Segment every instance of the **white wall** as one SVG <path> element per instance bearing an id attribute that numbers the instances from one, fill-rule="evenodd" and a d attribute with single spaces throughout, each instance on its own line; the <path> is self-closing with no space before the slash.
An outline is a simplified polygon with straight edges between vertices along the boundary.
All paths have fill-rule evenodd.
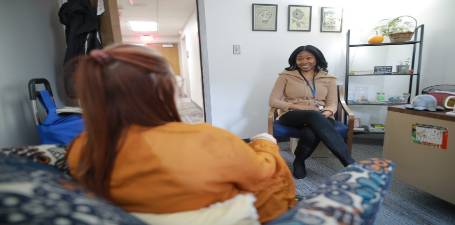
<path id="1" fill-rule="evenodd" d="M 180 44 L 179 43 L 181 49 L 180 53 L 182 69 L 181 73 L 185 80 L 185 87 L 188 92 L 190 97 L 199 107 L 203 108 L 203 98 L 202 85 L 201 66 L 199 44 L 198 24 L 197 21 L 196 11 L 195 10 L 186 23 L 182 31 L 181 35 Z"/>
<path id="2" fill-rule="evenodd" d="M 38 143 L 38 138 L 32 117 L 31 107 L 27 92 L 27 81 L 32 78 L 42 77 L 46 78 L 50 81 L 54 91 L 57 95 L 56 80 L 56 74 L 60 74 L 64 50 L 64 39 L 62 26 L 59 24 L 57 14 L 59 6 L 59 1 L 13 0 L 15 1 L 0 1 L 0 28 L 1 30 L 0 41 L 0 146 L 13 146 Z"/>
<path id="3" fill-rule="evenodd" d="M 455 76 L 453 71 L 455 71 L 455 54 L 452 53 L 455 48 L 455 43 L 453 40 L 455 33 L 455 27 L 453 23 L 455 20 L 455 15 L 453 11 L 455 8 L 455 1 L 449 0 L 434 0 L 432 1 L 428 1 L 420 13 L 422 20 L 425 24 L 425 43 L 424 43 L 422 67 L 423 73 L 423 87 L 436 84 L 447 83 L 455 84 Z"/>
<path id="4" fill-rule="evenodd" d="M 345 59 L 345 33 L 348 28 L 360 33 L 358 41 L 366 41 L 367 36 L 378 21 L 384 18 L 390 18 L 401 15 L 410 15 L 416 17 L 419 23 L 425 24 L 425 40 L 423 53 L 422 70 L 423 77 L 421 87 L 439 83 L 455 83 L 454 68 L 455 55 L 449 52 L 455 45 L 451 37 L 455 34 L 455 27 L 451 25 L 455 18 L 451 11 L 455 8 L 455 2 L 450 0 L 442 0 L 426 1 L 417 3 L 411 0 L 384 0 L 376 4 L 370 1 L 354 0 L 309 0 L 303 2 L 294 0 L 264 0 L 260 3 L 278 4 L 278 32 L 265 32 L 251 31 L 251 4 L 258 1 L 233 0 L 227 1 L 217 0 L 199 0 L 200 17 L 203 34 L 202 44 L 207 49 L 202 58 L 209 63 L 204 63 L 204 79 L 208 78 L 209 82 L 205 90 L 210 96 L 209 108 L 211 121 L 214 125 L 225 128 L 245 138 L 266 130 L 267 124 L 268 97 L 277 75 L 287 64 L 287 60 L 290 54 L 297 46 L 309 44 L 317 46 L 324 52 L 329 64 L 329 71 L 339 77 L 339 82 L 344 83 Z M 291 4 L 303 4 L 312 6 L 312 32 L 287 32 L 287 6 Z M 319 33 L 320 6 L 336 6 L 344 8 L 343 33 Z M 241 48 L 241 55 L 232 55 L 232 44 L 239 44 Z"/>

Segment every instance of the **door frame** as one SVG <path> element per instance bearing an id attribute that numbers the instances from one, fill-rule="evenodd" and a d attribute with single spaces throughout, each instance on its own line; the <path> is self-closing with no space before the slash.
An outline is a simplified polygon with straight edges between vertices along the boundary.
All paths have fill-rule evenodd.
<path id="1" fill-rule="evenodd" d="M 200 63 L 202 84 L 203 103 L 204 105 L 204 118 L 206 123 L 212 123 L 211 103 L 210 92 L 208 55 L 208 51 L 206 43 L 207 43 L 206 21 L 204 0 L 196 0 L 196 13 L 198 26 L 199 46 Z"/>
<path id="2" fill-rule="evenodd" d="M 208 123 L 212 123 L 211 107 L 210 100 L 208 54 L 207 46 L 206 45 L 207 41 L 204 7 L 204 0 L 195 0 L 196 4 L 196 14 L 198 26 L 199 46 L 199 51 L 202 85 L 201 83 L 202 91 L 203 108 L 204 120 Z M 121 34 L 120 29 L 120 25 L 117 0 L 104 0 L 105 9 L 105 13 L 101 17 L 101 31 L 100 31 L 104 46 L 109 44 L 122 42 Z M 98 0 L 91 0 L 93 3 Z"/>

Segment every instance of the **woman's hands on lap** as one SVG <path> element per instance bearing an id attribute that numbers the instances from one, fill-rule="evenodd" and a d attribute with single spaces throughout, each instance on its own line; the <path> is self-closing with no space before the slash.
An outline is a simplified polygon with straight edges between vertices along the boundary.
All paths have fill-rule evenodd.
<path id="1" fill-rule="evenodd" d="M 326 111 L 320 112 L 325 116 L 323 117 L 328 118 L 332 116 L 333 114 L 333 112 L 328 110 L 324 110 Z"/>
<path id="2" fill-rule="evenodd" d="M 308 105 L 292 103 L 289 107 L 289 110 L 309 110 L 320 111 L 318 107 L 316 105 L 312 105 L 308 104 Z M 329 118 L 329 117 L 333 116 L 333 112 L 329 110 L 324 110 L 326 111 L 322 111 L 321 113 L 325 118 Z"/>
<path id="3" fill-rule="evenodd" d="M 290 110 L 310 110 L 319 111 L 318 107 L 316 105 L 310 104 L 312 105 L 308 104 L 307 105 L 303 104 L 300 104 L 292 103 L 289 107 Z"/>

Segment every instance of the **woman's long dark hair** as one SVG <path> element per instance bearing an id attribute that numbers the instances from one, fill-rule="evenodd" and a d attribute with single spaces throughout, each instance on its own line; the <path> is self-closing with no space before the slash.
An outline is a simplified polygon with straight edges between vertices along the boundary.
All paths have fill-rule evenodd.
<path id="1" fill-rule="evenodd" d="M 316 72 L 319 72 L 320 70 L 325 71 L 329 71 L 327 69 L 328 65 L 326 60 L 323 54 L 319 49 L 314 46 L 310 45 L 305 45 L 307 46 L 301 46 L 295 49 L 290 56 L 288 60 L 289 65 L 290 66 L 284 69 L 288 71 L 296 70 L 299 68 L 298 67 L 296 63 L 297 55 L 303 51 L 306 51 L 312 54 L 316 59 L 316 69 L 315 67 Z"/>
<path id="2" fill-rule="evenodd" d="M 99 195 L 109 198 L 110 194 L 109 189 L 112 172 L 118 151 L 121 146 L 121 141 L 125 131 L 132 125 L 152 127 L 175 121 L 181 121 L 175 102 L 174 78 L 169 66 L 165 59 L 155 54 L 148 48 L 123 44 L 102 50 L 98 50 L 102 57 L 98 57 L 94 54 L 81 57 L 78 62 L 75 74 L 76 92 L 82 106 L 86 132 L 88 137 L 82 151 L 80 161 L 75 173 L 84 185 Z"/>

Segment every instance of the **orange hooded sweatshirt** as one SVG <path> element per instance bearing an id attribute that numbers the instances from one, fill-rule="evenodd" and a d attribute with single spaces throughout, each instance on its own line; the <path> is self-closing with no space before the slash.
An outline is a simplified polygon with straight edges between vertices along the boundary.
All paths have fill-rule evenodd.
<path id="1" fill-rule="evenodd" d="M 262 140 L 254 140 L 248 144 L 229 132 L 206 124 L 189 124 L 173 122 L 160 126 L 151 128 L 147 127 L 132 126 L 126 133 L 116 159 L 112 173 L 110 189 L 112 201 L 122 208 L 130 212 L 153 213 L 171 213 L 199 209 L 215 203 L 227 200 L 240 193 L 249 192 L 254 193 L 257 199 L 255 203 L 261 223 L 274 219 L 295 205 L 295 185 L 288 167 L 280 155 L 278 146 L 270 141 Z M 77 178 L 76 171 L 87 138 L 85 133 L 74 141 L 68 155 L 68 162 L 71 174 Z"/>

